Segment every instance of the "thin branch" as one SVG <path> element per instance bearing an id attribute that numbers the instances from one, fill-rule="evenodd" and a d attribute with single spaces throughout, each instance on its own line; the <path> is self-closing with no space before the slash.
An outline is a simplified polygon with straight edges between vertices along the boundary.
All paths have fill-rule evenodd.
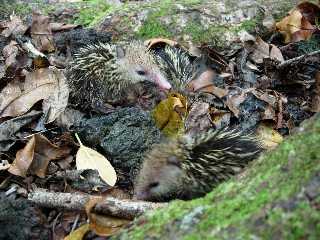
<path id="1" fill-rule="evenodd" d="M 85 206 L 87 202 L 91 199 L 97 198 L 101 199 L 101 197 L 87 194 L 77 193 L 48 192 L 44 189 L 36 189 L 35 191 L 28 194 L 28 200 L 34 203 L 39 206 L 43 207 L 52 208 L 58 208 L 70 211 L 85 211 Z M 131 220 L 147 211 L 167 206 L 167 203 L 156 203 L 140 201 L 123 200 L 110 197 L 106 197 L 93 208 L 95 212 Z"/>
<path id="2" fill-rule="evenodd" d="M 283 62 L 277 66 L 277 69 L 280 70 L 294 63 L 300 62 L 301 61 L 308 57 L 313 56 L 319 54 L 320 54 L 320 50 L 318 50 L 307 54 L 305 54 L 301 56 L 293 58 Z"/>

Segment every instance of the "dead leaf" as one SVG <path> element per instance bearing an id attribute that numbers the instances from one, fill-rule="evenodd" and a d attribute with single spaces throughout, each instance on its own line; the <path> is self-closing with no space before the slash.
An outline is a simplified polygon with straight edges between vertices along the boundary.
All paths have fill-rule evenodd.
<path id="1" fill-rule="evenodd" d="M 37 12 L 33 12 L 32 19 L 31 29 L 30 31 L 33 42 L 37 49 L 41 51 L 42 52 L 52 52 L 55 50 L 53 38 L 49 23 L 49 17 L 42 15 L 41 14 Z"/>
<path id="2" fill-rule="evenodd" d="M 277 30 L 285 36 L 285 43 L 296 42 L 302 40 L 308 40 L 312 35 L 315 29 L 315 28 L 302 14 L 298 9 L 294 9 L 290 11 L 288 16 L 282 19 L 280 22 L 276 23 L 276 26 Z"/>
<path id="3" fill-rule="evenodd" d="M 70 24 L 64 23 L 52 22 L 54 23 L 49 23 L 49 26 L 52 32 L 62 31 L 69 30 L 79 27 L 81 25 L 74 24 Z"/>
<path id="4" fill-rule="evenodd" d="M 262 144 L 265 149 L 273 149 L 279 145 L 283 140 L 283 138 L 281 134 L 275 130 L 274 130 L 272 125 L 270 124 L 264 123 L 260 123 L 256 131 L 256 135 L 260 140 Z"/>
<path id="5" fill-rule="evenodd" d="M 162 38 L 152 38 L 154 39 L 149 39 L 144 42 L 144 46 L 145 45 L 149 48 L 147 49 L 151 49 L 159 45 L 159 44 L 162 45 L 169 45 L 173 47 L 179 45 L 178 42 L 168 39 Z"/>
<path id="6" fill-rule="evenodd" d="M 15 143 L 18 138 L 16 135 L 17 135 L 21 128 L 28 124 L 29 124 L 36 119 L 39 118 L 42 113 L 38 111 L 32 111 L 22 116 L 18 117 L 5 121 L 0 124 L 0 152 L 4 152 L 9 150 L 11 146 Z"/>
<path id="7" fill-rule="evenodd" d="M 69 93 L 66 84 L 64 75 L 60 71 L 53 67 L 49 68 L 42 68 L 27 74 L 24 83 L 17 81 L 12 81 L 4 88 L 0 94 L 0 99 L 4 99 L 0 104 L 0 118 L 9 116 L 13 117 L 21 115 L 25 113 L 37 102 L 44 99 L 48 99 L 43 104 L 45 113 L 49 114 L 48 115 L 47 123 L 53 121 L 64 109 L 66 107 Z"/>
<path id="8" fill-rule="evenodd" d="M 64 240 L 82 240 L 87 232 L 91 229 L 90 228 L 89 224 L 84 224 L 82 225 L 78 228 L 70 233 L 69 235 L 64 238 Z"/>
<path id="9" fill-rule="evenodd" d="M 254 62 L 258 64 L 262 64 L 264 58 L 269 58 L 279 60 L 277 61 L 282 62 L 284 61 L 284 59 L 281 52 L 279 48 L 272 44 L 269 44 L 265 42 L 259 37 L 257 37 L 256 40 L 251 48 L 253 48 L 253 52 L 250 55 L 250 57 Z"/>
<path id="10" fill-rule="evenodd" d="M 29 174 L 36 175 L 41 178 L 45 177 L 45 176 L 49 162 L 56 159 L 60 158 L 65 157 L 70 153 L 71 148 L 60 148 L 53 144 L 46 138 L 40 134 L 36 134 L 29 140 L 25 147 L 17 152 L 16 158 L 12 164 L 8 171 L 13 174 L 19 176 L 26 177 L 28 172 Z"/>
<path id="11" fill-rule="evenodd" d="M 77 134 L 76 135 L 77 139 L 80 145 L 80 147 L 76 155 L 76 162 L 77 170 L 86 169 L 94 169 L 98 170 L 100 176 L 108 185 L 113 186 L 114 186 L 117 180 L 117 176 L 115 171 L 113 167 L 107 159 L 101 154 L 94 150 L 83 145 L 80 140 Z"/>
<path id="12" fill-rule="evenodd" d="M 24 148 L 20 150 L 16 153 L 16 158 L 12 164 L 8 171 L 12 174 L 15 175 L 23 177 L 25 177 L 27 176 L 27 172 L 31 166 L 34 155 L 35 139 L 35 137 L 32 137 L 28 142 Z"/>
<path id="13" fill-rule="evenodd" d="M 90 222 L 90 229 L 100 236 L 105 236 L 105 237 L 114 235 L 116 233 L 120 230 L 130 222 L 129 220 L 110 216 L 106 216 L 99 214 L 94 213 L 93 210 L 97 203 L 102 202 L 103 202 L 103 198 L 101 197 L 91 197 L 85 206 L 86 212 Z"/>
<path id="14" fill-rule="evenodd" d="M 244 102 L 246 98 L 247 91 L 245 91 L 239 88 L 234 88 L 236 89 L 229 90 L 226 98 L 225 103 L 231 112 L 237 117 L 239 117 L 239 112 L 240 114 L 239 108 L 240 104 Z"/>
<path id="15" fill-rule="evenodd" d="M 221 128 L 229 125 L 230 123 L 231 114 L 229 111 L 221 110 L 217 109 L 213 107 L 211 107 L 210 110 L 211 121 L 213 125 L 214 125 L 216 129 L 221 129 Z"/>
<path id="16" fill-rule="evenodd" d="M 212 127 L 211 119 L 210 118 L 209 109 L 210 105 L 208 103 L 200 102 L 197 102 L 193 103 L 190 110 L 185 122 L 186 129 L 186 133 L 187 132 L 195 133 L 204 131 Z"/>
<path id="17" fill-rule="evenodd" d="M 118 232 L 128 224 L 130 223 L 130 221 L 125 219 L 118 218 L 110 216 L 105 216 L 93 213 L 91 213 L 89 218 L 90 220 L 90 229 L 96 233 L 97 235 L 107 237 L 107 236 L 111 236 L 117 233 Z"/>
<path id="18" fill-rule="evenodd" d="M 305 1 L 299 4 L 298 4 L 296 8 L 300 11 L 304 18 L 309 22 L 314 25 L 315 23 L 316 25 L 316 20 L 319 19 L 320 15 L 320 8 L 319 6 L 315 4 L 310 2 Z"/>
<path id="19" fill-rule="evenodd" d="M 1 35 L 7 38 L 11 36 L 12 35 L 16 36 L 19 35 L 24 35 L 24 34 L 28 28 L 23 22 L 20 18 L 20 17 L 15 15 L 11 15 L 10 17 L 10 21 L 7 21 L 2 24 L 5 29 L 1 32 Z"/>
<path id="20" fill-rule="evenodd" d="M 43 102 L 43 110 L 47 117 L 46 124 L 52 122 L 59 117 L 60 114 L 64 112 L 65 108 L 67 107 L 69 95 L 69 89 L 67 83 L 66 78 L 61 70 L 59 70 L 56 68 L 50 68 L 52 72 L 51 76 L 54 78 L 55 86 L 48 98 L 45 98 Z"/>
<path id="21" fill-rule="evenodd" d="M 10 44 L 7 45 L 3 48 L 2 53 L 5 59 L 5 65 L 7 68 L 16 66 L 18 61 L 17 58 L 19 51 L 17 42 L 13 41 L 11 41 Z"/>
<path id="22" fill-rule="evenodd" d="M 178 135 L 184 128 L 184 124 L 183 124 L 185 116 L 186 116 L 187 108 L 186 98 L 180 94 L 176 93 L 171 93 L 167 99 L 161 101 L 155 108 L 152 113 L 154 119 L 157 126 L 166 136 L 171 137 Z"/>

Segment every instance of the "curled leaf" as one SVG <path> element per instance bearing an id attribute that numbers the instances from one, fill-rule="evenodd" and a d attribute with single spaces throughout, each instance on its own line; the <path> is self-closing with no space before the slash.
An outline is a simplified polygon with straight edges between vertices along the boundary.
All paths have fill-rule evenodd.
<path id="1" fill-rule="evenodd" d="M 262 144 L 265 149 L 273 149 L 279 145 L 283 140 L 283 138 L 281 134 L 275 130 L 273 129 L 272 125 L 264 123 L 261 123 L 257 129 L 256 133 Z"/>
<path id="2" fill-rule="evenodd" d="M 181 95 L 176 93 L 172 93 L 168 98 L 160 102 L 155 108 L 152 114 L 155 120 L 157 127 L 162 130 L 163 133 L 167 136 L 175 136 L 181 132 L 184 128 L 184 119 L 187 111 L 187 107 L 186 98 Z"/>

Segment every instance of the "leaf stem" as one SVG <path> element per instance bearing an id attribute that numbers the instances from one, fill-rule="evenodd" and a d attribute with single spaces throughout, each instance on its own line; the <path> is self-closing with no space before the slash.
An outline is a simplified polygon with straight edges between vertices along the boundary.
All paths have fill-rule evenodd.
<path id="1" fill-rule="evenodd" d="M 75 133 L 75 136 L 77 140 L 80 145 L 80 146 L 84 146 L 83 145 L 77 133 Z"/>

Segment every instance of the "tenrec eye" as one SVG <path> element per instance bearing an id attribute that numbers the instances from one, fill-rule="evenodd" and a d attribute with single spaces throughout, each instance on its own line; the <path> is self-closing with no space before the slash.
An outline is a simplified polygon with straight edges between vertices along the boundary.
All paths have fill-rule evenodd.
<path id="1" fill-rule="evenodd" d="M 146 72 L 141 70 L 137 70 L 139 71 L 136 71 L 138 75 L 141 75 L 142 76 L 146 74 Z"/>

